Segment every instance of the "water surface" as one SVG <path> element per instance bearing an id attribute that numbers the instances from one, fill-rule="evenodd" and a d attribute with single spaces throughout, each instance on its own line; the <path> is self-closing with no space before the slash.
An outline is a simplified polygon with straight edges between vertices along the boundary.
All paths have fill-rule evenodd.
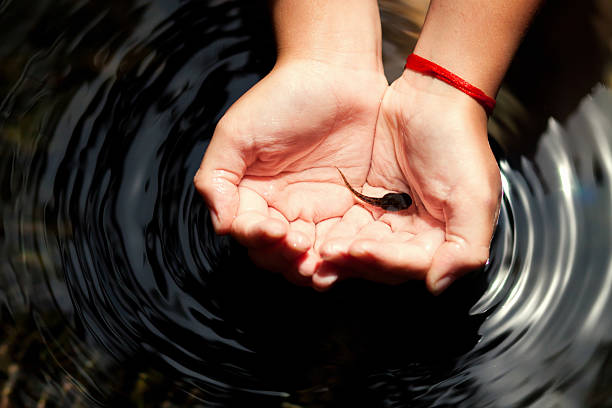
<path id="1" fill-rule="evenodd" d="M 240 246 L 213 233 L 206 209 L 191 182 L 217 121 L 232 102 L 267 72 L 274 62 L 274 43 L 264 5 L 256 1 L 40 1 L 36 3 L 0 1 L 0 61 L 0 379 L 4 392 L 0 406 L 269 407 L 612 407 L 612 188 L 612 92 L 600 85 L 580 102 L 569 90 L 574 112 L 546 122 L 537 143 L 520 146 L 504 143 L 526 123 L 539 123 L 510 77 L 491 125 L 504 183 L 503 207 L 489 266 L 464 278 L 438 299 L 429 295 L 420 281 L 394 287 L 349 281 L 324 294 L 292 286 L 280 277 L 255 269 Z M 387 59 L 394 59 L 394 30 L 407 20 L 384 1 Z"/>

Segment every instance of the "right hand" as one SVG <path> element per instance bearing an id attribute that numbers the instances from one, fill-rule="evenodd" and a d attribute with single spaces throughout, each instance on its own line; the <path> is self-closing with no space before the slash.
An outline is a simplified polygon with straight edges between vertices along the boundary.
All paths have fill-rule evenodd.
<path id="1" fill-rule="evenodd" d="M 387 85 L 382 69 L 365 69 L 356 64 L 350 67 L 309 59 L 294 59 L 280 61 L 269 74 L 244 95 L 228 110 L 219 123 L 194 180 L 196 187 L 208 204 L 216 233 L 230 234 L 248 248 L 250 257 L 259 267 L 282 273 L 292 282 L 321 289 L 329 287 L 339 274 L 320 271 L 322 262 L 316 246 L 324 241 L 326 233 L 353 207 L 358 205 L 348 189 L 341 183 L 336 167 L 341 168 L 354 185 L 363 185 L 369 171 L 378 110 Z"/>

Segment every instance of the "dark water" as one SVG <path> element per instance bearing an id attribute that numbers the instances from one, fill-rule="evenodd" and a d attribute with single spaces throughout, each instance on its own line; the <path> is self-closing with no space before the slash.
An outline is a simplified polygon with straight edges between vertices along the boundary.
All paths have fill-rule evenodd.
<path id="1" fill-rule="evenodd" d="M 1 407 L 183 407 L 595 407 L 612 405 L 612 93 L 601 85 L 562 123 L 550 121 L 536 148 L 509 155 L 497 148 L 506 194 L 488 268 L 469 275 L 437 299 L 429 295 L 420 281 L 392 287 L 349 281 L 324 294 L 292 286 L 281 278 L 253 268 L 241 247 L 213 233 L 204 204 L 192 187 L 192 178 L 219 118 L 232 102 L 269 70 L 274 61 L 274 44 L 263 4 L 255 1 L 8 1 L 0 2 L 0 232 L 0 361 Z M 493 127 L 499 130 L 513 122 L 513 104 L 501 102 Z"/>

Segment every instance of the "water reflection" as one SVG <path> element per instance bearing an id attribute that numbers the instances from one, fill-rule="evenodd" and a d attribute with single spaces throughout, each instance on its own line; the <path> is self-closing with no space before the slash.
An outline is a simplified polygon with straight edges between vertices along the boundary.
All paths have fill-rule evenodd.
<path id="1" fill-rule="evenodd" d="M 609 90 L 597 88 L 563 124 L 551 120 L 532 157 L 498 152 L 506 193 L 490 266 L 463 279 L 441 298 L 432 298 L 419 282 L 393 287 L 350 281 L 325 294 L 294 287 L 278 277 L 254 269 L 239 246 L 213 234 L 205 207 L 190 183 L 216 123 L 227 107 L 271 68 L 274 46 L 264 6 L 256 1 L 202 1 L 42 2 L 32 9 L 23 2 L 2 2 L 0 19 L 6 27 L 0 67 L 1 111 L 0 182 L 0 307 L 0 372 L 4 390 L 2 406 L 331 406 L 501 406 L 606 406 L 612 397 L 611 257 L 612 97 Z M 515 116 L 504 119 L 503 105 L 491 129 L 502 132 Z M 507 98 L 523 105 L 508 89 Z M 387 30 L 404 20 L 397 16 Z"/>

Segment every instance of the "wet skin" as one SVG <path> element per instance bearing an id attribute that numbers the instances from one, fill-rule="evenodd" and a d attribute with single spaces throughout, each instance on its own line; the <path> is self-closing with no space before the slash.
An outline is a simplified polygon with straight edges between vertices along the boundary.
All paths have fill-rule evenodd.
<path id="1" fill-rule="evenodd" d="M 347 188 L 357 197 L 364 202 L 381 208 L 387 211 L 399 211 L 404 210 L 410 207 L 412 203 L 412 198 L 406 193 L 388 193 L 379 198 L 371 197 L 366 196 L 356 191 L 348 182 L 344 175 L 339 168 L 337 168 Z"/>

